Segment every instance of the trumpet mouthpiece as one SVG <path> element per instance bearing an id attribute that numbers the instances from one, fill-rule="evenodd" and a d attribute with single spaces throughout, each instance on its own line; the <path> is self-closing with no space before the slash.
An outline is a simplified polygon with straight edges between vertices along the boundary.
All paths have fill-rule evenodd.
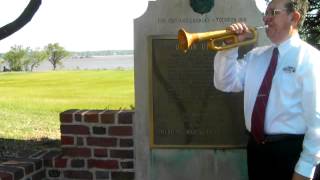
<path id="1" fill-rule="evenodd" d="M 255 28 L 256 30 L 260 29 L 264 29 L 268 28 L 268 25 L 265 25 L 261 26 L 256 26 Z"/>

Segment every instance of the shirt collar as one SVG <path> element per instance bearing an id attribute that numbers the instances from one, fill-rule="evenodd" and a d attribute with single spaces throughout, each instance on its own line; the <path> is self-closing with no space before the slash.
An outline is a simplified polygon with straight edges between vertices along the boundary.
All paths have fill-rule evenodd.
<path id="1" fill-rule="evenodd" d="M 274 44 L 273 45 L 273 46 L 278 48 L 279 52 L 279 54 L 280 56 L 285 54 L 291 47 L 295 47 L 295 46 L 299 45 L 301 40 L 299 35 L 300 34 L 297 33 L 293 34 L 290 38 L 283 42 L 278 45 Z"/>

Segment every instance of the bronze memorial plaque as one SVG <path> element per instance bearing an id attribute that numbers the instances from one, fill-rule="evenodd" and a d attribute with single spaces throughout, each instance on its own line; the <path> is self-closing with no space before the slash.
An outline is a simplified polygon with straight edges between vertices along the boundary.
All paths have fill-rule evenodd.
<path id="1" fill-rule="evenodd" d="M 151 137 L 151 148 L 234 148 L 245 147 L 247 140 L 246 130 L 244 126 L 243 103 L 242 93 L 224 93 L 216 89 L 213 84 L 213 60 L 216 52 L 208 50 L 205 42 L 193 45 L 191 49 L 186 54 L 178 49 L 178 42 L 176 38 L 165 36 L 154 36 L 149 38 L 150 46 L 150 65 L 149 69 L 150 87 Z"/>

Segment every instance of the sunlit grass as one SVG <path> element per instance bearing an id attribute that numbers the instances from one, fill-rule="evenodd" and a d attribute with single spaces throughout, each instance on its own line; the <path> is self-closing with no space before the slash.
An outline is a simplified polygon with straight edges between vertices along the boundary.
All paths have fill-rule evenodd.
<path id="1" fill-rule="evenodd" d="M 59 113 L 69 109 L 131 109 L 134 103 L 133 70 L 100 70 L 98 71 L 61 71 L 49 72 L 17 73 L 13 72 L 7 73 L 0 73 L 0 138 L 11 139 L 38 139 L 43 138 L 56 139 L 60 139 L 59 120 Z"/>

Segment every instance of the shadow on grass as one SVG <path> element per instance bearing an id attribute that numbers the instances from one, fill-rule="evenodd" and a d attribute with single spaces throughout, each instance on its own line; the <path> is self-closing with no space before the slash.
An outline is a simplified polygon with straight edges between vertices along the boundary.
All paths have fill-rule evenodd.
<path id="1" fill-rule="evenodd" d="M 59 148 L 60 146 L 60 140 L 56 139 L 50 139 L 46 138 L 38 139 L 23 140 L 11 139 L 6 139 L 0 138 L 0 162 L 5 161 L 12 158 L 26 158 L 35 153 L 41 150 L 52 148 Z"/>

